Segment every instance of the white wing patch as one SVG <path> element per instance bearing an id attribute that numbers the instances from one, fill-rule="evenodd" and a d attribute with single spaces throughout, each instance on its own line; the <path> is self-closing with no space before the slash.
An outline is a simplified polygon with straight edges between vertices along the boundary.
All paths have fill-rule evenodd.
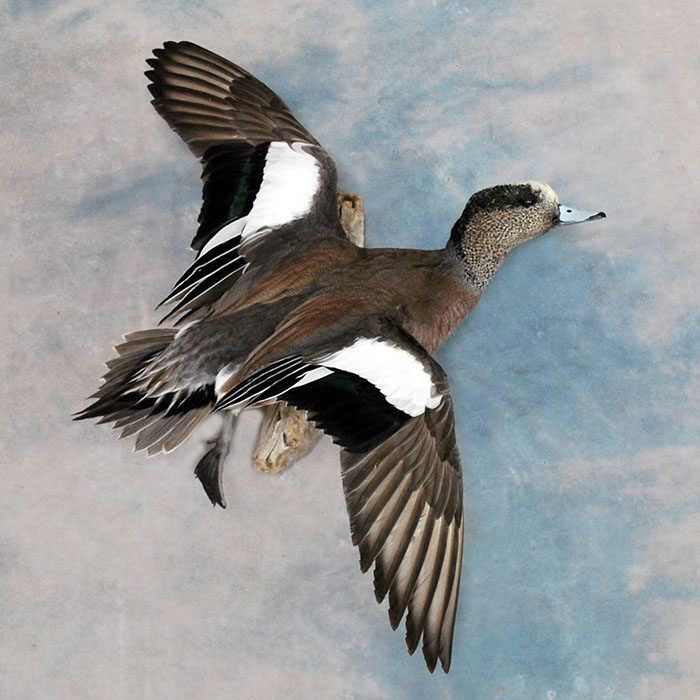
<path id="1" fill-rule="evenodd" d="M 320 169 L 318 160 L 302 148 L 307 144 L 301 142 L 271 142 L 267 152 L 261 185 L 249 214 L 223 227 L 200 251 L 200 256 L 221 243 L 240 235 L 243 242 L 254 237 L 256 233 L 262 234 L 272 228 L 276 228 L 306 215 L 310 210 L 321 181 Z"/>
<path id="2" fill-rule="evenodd" d="M 221 409 L 254 404 L 272 399 L 284 398 L 287 392 L 322 379 L 337 370 L 345 371 L 363 379 L 377 388 L 387 402 L 408 416 L 415 417 L 423 414 L 426 409 L 435 409 L 441 402 L 444 396 L 437 391 L 430 371 L 410 351 L 388 341 L 375 338 L 359 338 L 349 346 L 333 352 L 305 359 L 298 355 L 291 355 L 275 361 L 252 374 L 232 388 L 225 387 L 237 369 L 229 365 L 220 371 L 216 379 L 215 389 L 219 402 L 217 406 Z"/>
<path id="3" fill-rule="evenodd" d="M 437 407 L 443 397 L 435 392 L 431 374 L 413 354 L 389 342 L 373 338 L 360 338 L 351 345 L 338 351 L 314 359 L 314 364 L 350 372 L 365 379 L 379 389 L 389 403 L 410 416 L 420 416 L 427 408 L 432 409 Z"/>
<path id="4" fill-rule="evenodd" d="M 332 374 L 332 370 L 325 367 L 318 367 L 306 372 L 293 386 L 293 388 L 297 388 L 315 381 Z"/>

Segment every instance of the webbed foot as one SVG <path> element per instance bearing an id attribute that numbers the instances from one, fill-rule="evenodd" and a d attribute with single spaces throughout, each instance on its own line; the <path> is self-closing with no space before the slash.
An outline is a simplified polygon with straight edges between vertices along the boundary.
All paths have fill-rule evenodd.
<path id="1" fill-rule="evenodd" d="M 226 503 L 223 493 L 223 467 L 230 450 L 232 442 L 233 430 L 236 419 L 234 414 L 230 413 L 224 416 L 224 422 L 217 437 L 213 440 L 207 442 L 209 449 L 198 462 L 194 472 L 196 478 L 200 480 L 206 494 L 214 506 L 218 505 L 226 509 Z"/>

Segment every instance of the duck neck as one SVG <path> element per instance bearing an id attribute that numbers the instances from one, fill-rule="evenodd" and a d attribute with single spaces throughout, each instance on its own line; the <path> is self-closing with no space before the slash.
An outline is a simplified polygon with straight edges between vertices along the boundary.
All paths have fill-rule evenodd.
<path id="1" fill-rule="evenodd" d="M 465 281 L 480 292 L 484 290 L 493 276 L 502 264 L 508 252 L 509 248 L 495 237 L 481 225 L 477 226 L 474 221 L 462 216 L 454 226 L 447 247 L 452 250 L 462 265 Z"/>

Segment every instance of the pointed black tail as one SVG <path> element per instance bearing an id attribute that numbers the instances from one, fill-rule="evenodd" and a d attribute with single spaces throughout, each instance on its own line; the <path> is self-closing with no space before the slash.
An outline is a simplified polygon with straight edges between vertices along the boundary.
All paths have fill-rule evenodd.
<path id="1" fill-rule="evenodd" d="M 118 356 L 106 362 L 108 370 L 103 378 L 104 384 L 90 398 L 96 399 L 91 405 L 74 415 L 75 420 L 99 418 L 99 423 L 113 423 L 113 428 L 121 430 L 120 438 L 137 433 L 136 450 L 147 449 L 149 454 L 172 450 L 184 441 L 192 431 L 210 412 L 215 400 L 213 386 L 205 385 L 183 392 L 153 394 L 146 391 L 143 385 L 143 375 L 153 360 L 169 346 L 177 333 L 176 329 L 151 329 L 125 335 L 125 342 L 115 348 Z"/>

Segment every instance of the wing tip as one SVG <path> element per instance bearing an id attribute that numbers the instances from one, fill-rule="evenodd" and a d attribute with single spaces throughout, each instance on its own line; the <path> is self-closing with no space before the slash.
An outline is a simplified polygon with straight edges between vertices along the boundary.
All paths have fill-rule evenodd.
<path id="1" fill-rule="evenodd" d="M 397 630 L 400 624 L 404 614 L 404 610 L 400 609 L 393 605 L 390 605 L 388 613 L 390 624 L 393 630 Z"/>
<path id="2" fill-rule="evenodd" d="M 445 674 L 449 673 L 451 666 L 451 649 L 447 651 L 440 653 L 439 657 L 441 664 L 442 669 Z"/>
<path id="3" fill-rule="evenodd" d="M 432 674 L 434 673 L 437 663 L 437 656 L 429 656 L 424 653 L 424 658 L 428 671 Z"/>

